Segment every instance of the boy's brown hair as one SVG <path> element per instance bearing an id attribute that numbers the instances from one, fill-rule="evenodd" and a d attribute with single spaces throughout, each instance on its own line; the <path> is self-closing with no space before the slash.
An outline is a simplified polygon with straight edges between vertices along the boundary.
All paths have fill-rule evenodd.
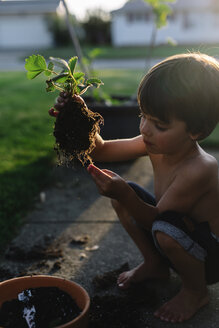
<path id="1" fill-rule="evenodd" d="M 189 132 L 194 135 L 198 135 L 197 139 L 203 139 L 209 135 L 216 126 L 219 120 L 219 62 L 211 56 L 199 53 L 189 53 L 169 57 L 150 69 L 141 82 L 138 91 L 138 100 L 141 110 L 145 113 L 158 118 L 162 121 L 167 122 L 174 118 L 185 122 Z"/>

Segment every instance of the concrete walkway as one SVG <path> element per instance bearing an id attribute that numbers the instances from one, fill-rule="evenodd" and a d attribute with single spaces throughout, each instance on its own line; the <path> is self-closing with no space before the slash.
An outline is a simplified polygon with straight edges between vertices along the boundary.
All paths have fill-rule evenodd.
<path id="1" fill-rule="evenodd" d="M 109 199 L 99 195 L 93 182 L 84 168 L 66 169 L 58 167 L 53 169 L 54 185 L 40 194 L 34 208 L 25 219 L 25 223 L 18 235 L 9 246 L 0 263 L 0 279 L 4 280 L 18 275 L 45 274 L 60 276 L 78 282 L 87 290 L 91 298 L 97 295 L 112 295 L 121 296 L 122 292 L 117 289 L 115 284 L 97 293 L 93 281 L 96 276 L 118 268 L 125 263 L 129 264 L 130 268 L 139 264 L 143 260 L 134 244 L 119 223 L 111 207 Z M 172 273 L 170 281 L 165 284 L 150 282 L 148 287 L 152 288 L 157 300 L 155 307 L 147 306 L 140 311 L 141 318 L 140 323 L 132 328 L 165 328 L 176 327 L 180 325 L 162 322 L 153 316 L 153 312 L 156 307 L 176 294 L 180 287 L 180 282 L 176 274 Z M 116 172 L 125 178 L 136 182 L 152 191 L 153 187 L 151 166 L 147 158 L 141 158 L 132 162 L 100 165 L 100 167 L 108 168 Z M 208 287 L 211 298 L 210 304 L 205 307 L 187 322 L 180 324 L 181 328 L 219 328 L 219 318 L 218 314 L 219 304 L 219 283 Z M 87 241 L 84 245 L 77 242 L 79 236 L 87 237 Z M 219 152 L 213 153 L 219 161 Z"/>

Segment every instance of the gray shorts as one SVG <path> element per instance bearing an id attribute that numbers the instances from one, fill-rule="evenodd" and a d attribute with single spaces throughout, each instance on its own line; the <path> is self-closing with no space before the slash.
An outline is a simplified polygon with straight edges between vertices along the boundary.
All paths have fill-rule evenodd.
<path id="1" fill-rule="evenodd" d="M 193 222 L 194 229 L 190 230 L 188 228 L 184 221 L 185 214 L 173 211 L 166 211 L 166 212 L 159 214 L 152 226 L 152 235 L 155 246 L 173 269 L 174 267 L 162 250 L 156 238 L 156 231 L 163 232 L 175 240 L 192 256 L 201 261 L 205 262 L 206 282 L 209 284 L 215 283 L 219 281 L 219 237 L 215 236 L 210 230 L 210 227 L 207 221 L 199 223 L 195 222 L 192 218 L 188 218 Z M 156 201 L 153 195 L 152 195 L 146 190 L 140 186 L 130 181 L 129 184 L 135 191 L 140 198 L 147 203 L 156 206 Z"/>

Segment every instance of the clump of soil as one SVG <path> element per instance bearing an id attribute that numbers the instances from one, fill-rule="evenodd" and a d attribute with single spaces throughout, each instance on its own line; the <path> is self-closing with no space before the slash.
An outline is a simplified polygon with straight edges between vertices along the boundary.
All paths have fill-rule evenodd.
<path id="1" fill-rule="evenodd" d="M 99 113 L 95 113 L 88 109 L 88 108 L 84 102 L 76 97 L 73 96 L 69 98 L 67 102 L 61 110 L 57 116 L 55 124 L 53 133 L 55 137 L 56 141 L 55 149 L 57 153 L 58 157 L 58 161 L 60 165 L 72 166 L 71 165 L 76 157 L 83 165 L 88 165 L 92 163 L 90 155 L 89 155 L 95 146 L 95 135 L 100 132 L 100 126 L 103 122 L 103 118 Z"/>
<path id="2" fill-rule="evenodd" d="M 18 294 L 18 298 L 10 301 L 4 302 L 0 310 L 0 325 L 6 328 L 51 328 L 69 322 L 78 316 L 81 311 L 70 295 L 56 287 L 41 287 L 37 288 L 27 289 Z"/>

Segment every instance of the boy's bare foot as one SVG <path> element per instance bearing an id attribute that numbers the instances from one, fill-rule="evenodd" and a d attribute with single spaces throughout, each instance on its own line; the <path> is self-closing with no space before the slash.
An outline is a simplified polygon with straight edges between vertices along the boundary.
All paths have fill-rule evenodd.
<path id="1" fill-rule="evenodd" d="M 136 283 L 141 282 L 147 279 L 153 278 L 154 279 L 159 279 L 166 280 L 169 278 L 170 272 L 169 274 L 169 269 L 166 265 L 160 264 L 158 266 L 154 267 L 150 267 L 147 263 L 143 262 L 138 266 L 130 271 L 126 271 L 119 275 L 118 279 L 117 280 L 118 287 L 122 289 L 127 289 L 130 285 L 132 283 Z"/>
<path id="2" fill-rule="evenodd" d="M 187 320 L 193 316 L 198 310 L 209 302 L 209 298 L 207 292 L 199 293 L 195 293 L 183 287 L 180 292 L 172 299 L 160 307 L 154 314 L 157 317 L 164 321 L 174 323 L 178 323 Z"/>

